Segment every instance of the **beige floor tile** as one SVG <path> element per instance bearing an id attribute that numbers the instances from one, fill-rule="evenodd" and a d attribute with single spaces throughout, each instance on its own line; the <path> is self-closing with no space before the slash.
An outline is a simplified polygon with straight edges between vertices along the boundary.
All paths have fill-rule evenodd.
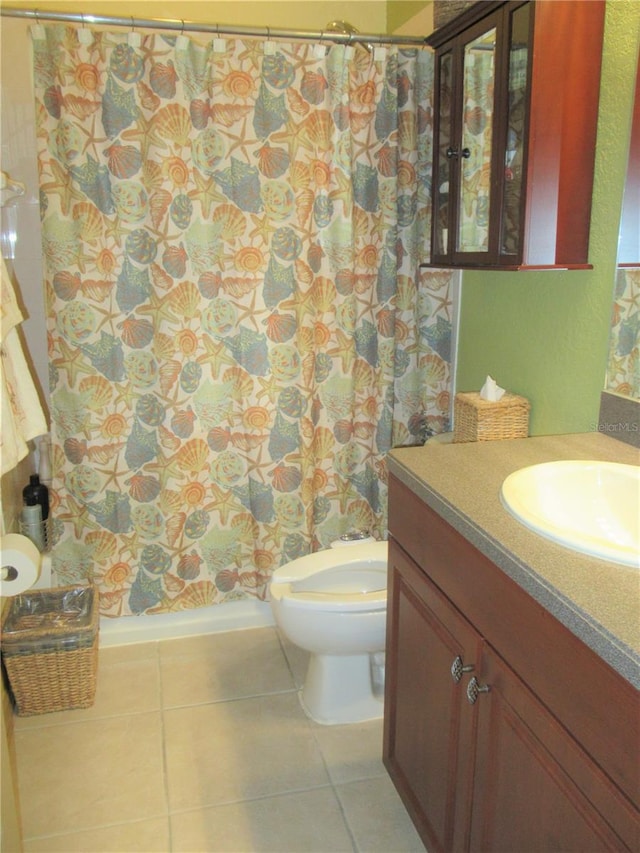
<path id="1" fill-rule="evenodd" d="M 124 661 L 128 662 L 146 660 L 157 660 L 159 653 L 159 642 L 154 641 L 147 643 L 135 643 L 119 646 L 110 646 L 100 649 L 99 655 L 101 664 L 104 663 L 112 664 Z"/>
<path id="2" fill-rule="evenodd" d="M 20 797 L 25 838 L 45 836 L 161 816 L 167 813 L 163 771 L 162 722 L 160 711 L 65 724 L 15 732 Z"/>
<path id="3" fill-rule="evenodd" d="M 325 726 L 313 723 L 313 731 L 318 742 L 332 782 L 336 784 L 378 776 L 387 775 L 382 760 L 382 719 L 358 724 Z"/>
<path id="4" fill-rule="evenodd" d="M 294 685 L 274 628 L 243 630 L 182 639 L 178 642 L 163 642 L 159 644 L 163 702 L 165 708 L 199 704 L 294 689 Z"/>
<path id="5" fill-rule="evenodd" d="M 168 817 L 140 821 L 108 827 L 98 828 L 77 833 L 60 835 L 52 837 L 28 840 L 24 846 L 24 853 L 167 853 L 170 849 L 170 834 Z"/>
<path id="6" fill-rule="evenodd" d="M 329 780 L 316 740 L 294 692 L 228 702 L 165 710 L 165 744 L 170 810 L 175 811 L 327 785 Z"/>
<path id="7" fill-rule="evenodd" d="M 216 807 L 200 811 L 175 814 L 171 817 L 173 849 L 182 853 L 209 851 L 220 853 L 284 853 L 291 850 L 297 853 L 354 851 L 351 839 L 334 792 L 328 788 Z"/>
<path id="8" fill-rule="evenodd" d="M 343 808 L 346 819 L 355 840 L 358 853 L 424 853 L 425 849 L 391 781 L 387 776 L 336 786 L 336 791 Z"/>

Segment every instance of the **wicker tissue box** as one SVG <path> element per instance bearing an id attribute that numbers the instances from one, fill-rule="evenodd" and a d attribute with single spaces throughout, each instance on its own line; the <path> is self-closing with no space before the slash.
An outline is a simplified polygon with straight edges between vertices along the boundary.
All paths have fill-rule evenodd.
<path id="1" fill-rule="evenodd" d="M 484 400 L 478 392 L 456 393 L 454 400 L 454 439 L 455 443 L 522 438 L 526 438 L 528 434 L 530 404 L 526 398 L 506 392 L 500 400 L 495 402 Z"/>
<path id="2" fill-rule="evenodd" d="M 42 590 L 34 590 L 15 596 L 6 609 L 2 627 L 2 657 L 18 716 L 25 716 L 90 707 L 95 699 L 98 652 L 99 622 L 98 591 L 92 586 L 71 586 Z"/>

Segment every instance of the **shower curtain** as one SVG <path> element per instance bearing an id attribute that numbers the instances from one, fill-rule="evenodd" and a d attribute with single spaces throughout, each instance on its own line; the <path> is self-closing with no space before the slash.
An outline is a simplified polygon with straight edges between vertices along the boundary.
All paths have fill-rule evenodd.
<path id="1" fill-rule="evenodd" d="M 34 60 L 50 364 L 53 454 L 53 565 L 63 583 L 90 578 L 98 585 L 104 615 L 162 613 L 248 597 L 265 598 L 272 569 L 355 528 L 386 536 L 386 452 L 393 446 L 415 443 L 448 426 L 452 279 L 448 272 L 418 274 L 429 229 L 432 61 L 427 51 L 221 38 L 202 43 L 185 36 L 143 35 L 49 26 L 36 28 Z"/>

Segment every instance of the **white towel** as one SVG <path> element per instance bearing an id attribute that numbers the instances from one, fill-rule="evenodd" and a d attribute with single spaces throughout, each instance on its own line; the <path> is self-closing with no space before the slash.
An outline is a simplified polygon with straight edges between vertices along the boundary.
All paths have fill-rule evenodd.
<path id="1" fill-rule="evenodd" d="M 3 258 L 0 273 L 1 296 L 0 307 L 0 394 L 1 398 L 0 445 L 0 476 L 11 470 L 29 453 L 28 441 L 48 431 L 47 423 L 16 327 L 24 318 L 18 304 L 12 280 Z"/>

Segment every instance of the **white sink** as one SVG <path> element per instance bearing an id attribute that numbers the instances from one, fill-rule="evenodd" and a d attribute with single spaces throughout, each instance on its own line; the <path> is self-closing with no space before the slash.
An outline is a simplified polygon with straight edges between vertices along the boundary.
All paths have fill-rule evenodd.
<path id="1" fill-rule="evenodd" d="M 596 461 L 559 461 L 540 464 L 521 469 L 508 476 L 503 483 L 501 493 L 502 504 L 519 521 L 537 533 L 566 547 L 601 559 L 640 569 L 640 466 Z"/>

